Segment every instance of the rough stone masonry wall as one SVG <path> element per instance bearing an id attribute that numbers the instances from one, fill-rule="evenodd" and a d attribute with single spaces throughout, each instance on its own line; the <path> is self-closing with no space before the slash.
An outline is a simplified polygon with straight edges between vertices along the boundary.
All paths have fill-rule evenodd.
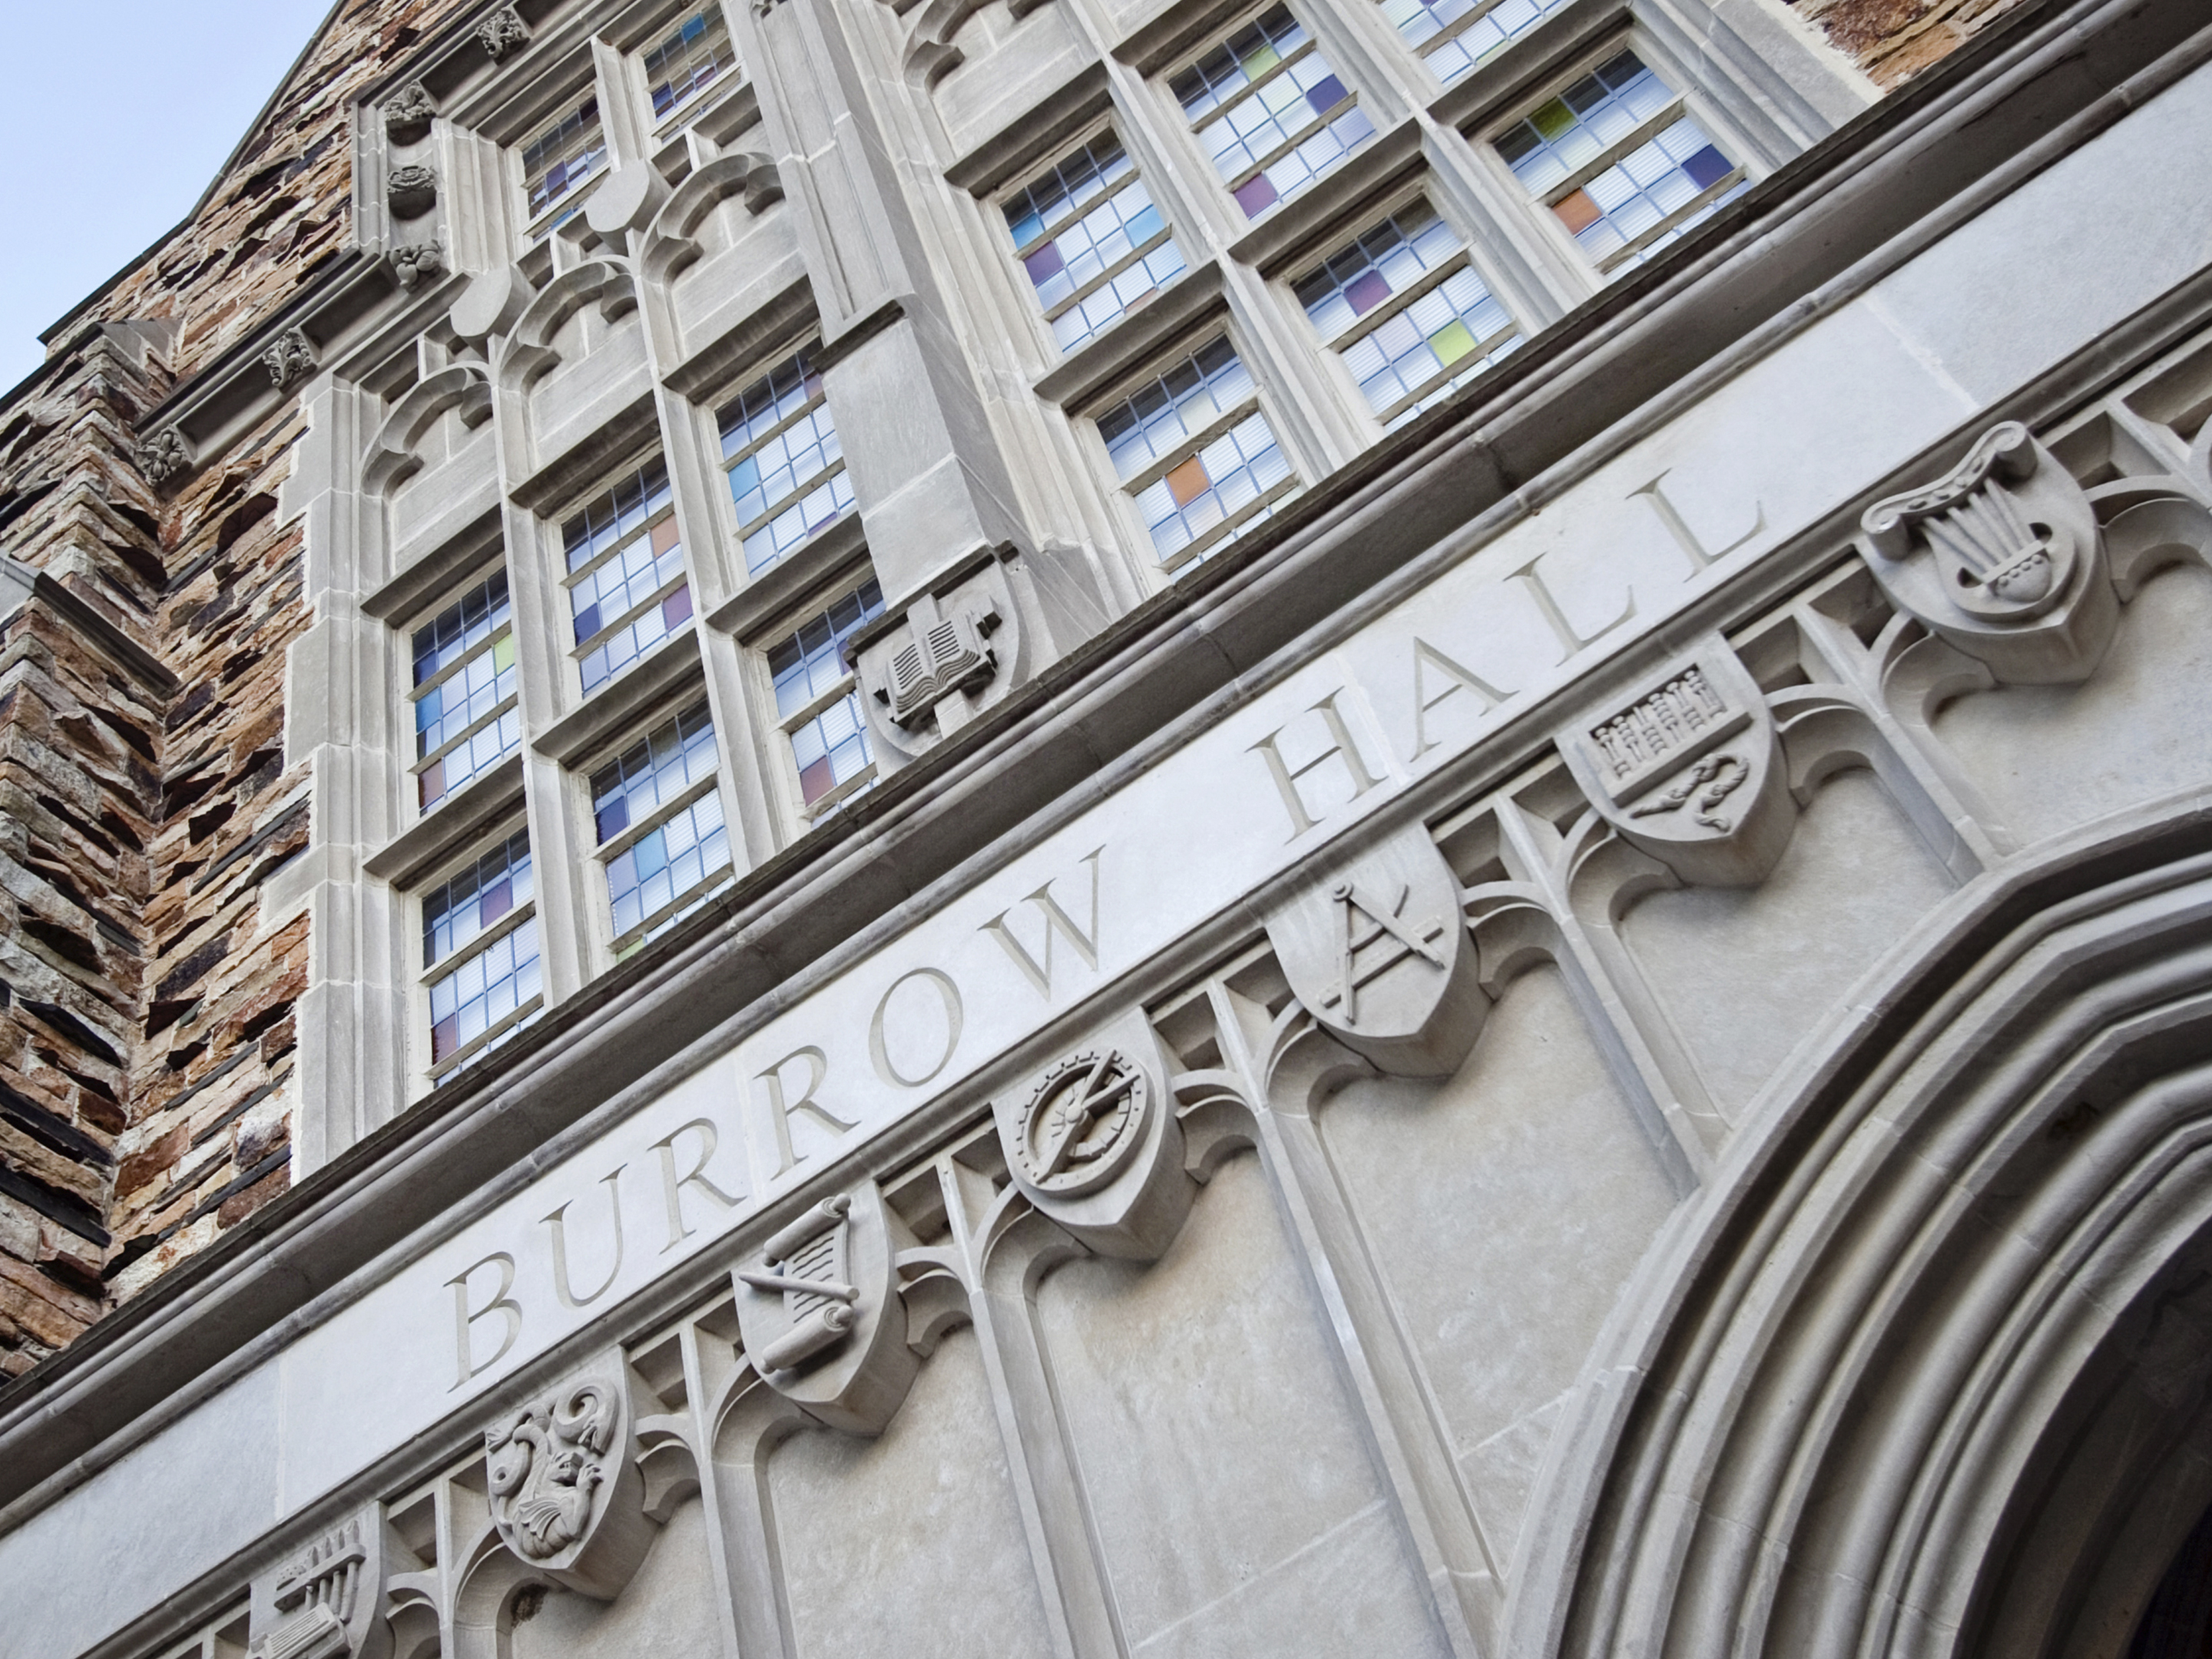
<path id="1" fill-rule="evenodd" d="M 144 411 L 251 333 L 346 248 L 351 185 L 347 125 L 352 97 L 424 36 L 482 0 L 348 0 L 197 215 L 75 318 L 43 368 L 0 406 L 0 552 L 40 568 L 158 658 L 179 684 L 166 699 L 115 670 L 62 617 L 34 601 L 0 629 L 0 1374 L 17 1374 L 288 1187 L 294 1004 L 307 967 L 304 920 L 264 927 L 257 890 L 307 838 L 306 778 L 282 770 L 284 647 L 310 621 L 301 599 L 301 533 L 273 515 L 300 417 L 290 402 L 163 501 L 130 461 Z M 1800 0 L 1800 9 L 1883 84 L 1896 84 L 2022 0 Z"/>
<path id="2" fill-rule="evenodd" d="M 141 416 L 178 384 L 248 336 L 346 248 L 351 186 L 347 121 L 353 95 L 471 0 L 356 0 L 344 6 L 194 218 L 98 298 L 0 414 L 0 551 L 44 570 L 155 655 L 178 682 L 167 699 L 122 682 L 64 620 L 33 599 L 0 639 L 0 1373 L 19 1373 L 173 1264 L 235 1224 L 288 1185 L 293 1005 L 307 971 L 305 921 L 264 930 L 256 902 L 259 882 L 307 842 L 306 778 L 282 770 L 283 648 L 310 621 L 301 600 L 299 528 L 276 525 L 274 503 L 300 425 L 290 401 L 163 501 L 131 461 Z"/>

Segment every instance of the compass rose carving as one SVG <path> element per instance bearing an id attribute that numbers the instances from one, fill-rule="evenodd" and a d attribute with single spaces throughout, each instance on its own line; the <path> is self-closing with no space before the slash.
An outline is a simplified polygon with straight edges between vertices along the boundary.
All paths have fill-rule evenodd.
<path id="1" fill-rule="evenodd" d="M 1142 1067 L 1115 1048 L 1071 1055 L 1044 1075 L 1024 1109 L 1017 1151 L 1026 1181 L 1042 1192 L 1065 1196 L 1091 1191 L 1111 1182 L 1140 1145 L 1145 1118 L 1151 1104 L 1149 1087 Z"/>

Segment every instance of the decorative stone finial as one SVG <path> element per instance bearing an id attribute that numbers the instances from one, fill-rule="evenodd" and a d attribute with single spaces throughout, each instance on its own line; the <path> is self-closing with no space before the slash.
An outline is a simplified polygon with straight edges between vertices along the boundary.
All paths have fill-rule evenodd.
<path id="1" fill-rule="evenodd" d="M 419 80 L 404 85 L 383 107 L 383 116 L 388 137 L 394 143 L 405 144 L 416 143 L 427 134 L 438 107 L 424 83 Z"/>
<path id="2" fill-rule="evenodd" d="M 160 487 L 191 469 L 195 459 L 187 439 L 173 427 L 159 431 L 137 447 L 135 457 L 139 471 L 150 484 Z"/>
<path id="3" fill-rule="evenodd" d="M 477 36 L 488 54 L 495 64 L 516 46 L 527 43 L 532 38 L 531 29 L 512 6 L 503 6 L 486 17 L 477 27 Z"/>
<path id="4" fill-rule="evenodd" d="M 412 292 L 421 283 L 434 280 L 445 273 L 447 266 L 442 249 L 434 242 L 401 246 L 390 250 L 389 256 L 396 282 L 404 291 Z"/>
<path id="5" fill-rule="evenodd" d="M 285 330 L 262 354 L 260 361 L 267 369 L 275 387 L 282 392 L 316 370 L 319 360 L 313 343 L 300 327 Z"/>
<path id="6" fill-rule="evenodd" d="M 387 180 L 387 200 L 392 213 L 400 220 L 414 219 L 428 213 L 436 202 L 438 180 L 434 169 L 417 163 L 392 169 Z"/>

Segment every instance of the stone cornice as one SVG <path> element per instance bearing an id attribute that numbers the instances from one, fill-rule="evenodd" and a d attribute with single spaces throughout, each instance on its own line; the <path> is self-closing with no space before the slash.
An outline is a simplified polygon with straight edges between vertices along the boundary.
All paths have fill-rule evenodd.
<path id="1" fill-rule="evenodd" d="M 9 1519 L 121 1452 L 131 1428 L 188 1407 L 199 1392 L 305 1322 L 316 1298 L 576 1124 L 668 1056 L 857 939 L 896 926 L 921 895 L 1005 839 L 1091 795 L 1102 769 L 1126 771 L 1266 672 L 1269 659 L 1311 627 L 1365 608 L 1379 588 L 1401 583 L 1445 535 L 1514 518 L 1565 486 L 1562 463 L 1602 434 L 1622 442 L 1679 409 L 2136 106 L 2207 54 L 2188 0 L 2052 0 L 2022 15 L 1777 173 L 1680 250 L 1598 297 L 1515 355 L 1497 375 L 1328 480 L 1243 545 L 1124 618 L 933 752 L 741 881 L 731 895 L 410 1113 L 383 1127 L 0 1395 L 0 1497 Z M 1541 738 L 1524 720 L 1486 748 L 1490 757 Z"/>

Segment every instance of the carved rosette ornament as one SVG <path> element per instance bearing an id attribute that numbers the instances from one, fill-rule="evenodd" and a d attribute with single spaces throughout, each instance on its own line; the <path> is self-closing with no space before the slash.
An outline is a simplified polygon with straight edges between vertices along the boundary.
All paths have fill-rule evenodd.
<path id="1" fill-rule="evenodd" d="M 878 1433 L 902 1402 L 920 1362 L 907 1343 L 905 1312 L 897 1288 L 892 1224 L 879 1192 L 872 1182 L 815 1205 L 767 1240 L 751 1265 L 736 1271 L 737 1309 L 745 1353 L 768 1385 L 823 1423 L 863 1435 Z"/>
<path id="2" fill-rule="evenodd" d="M 319 364 L 314 345 L 301 329 L 295 327 L 284 331 L 261 355 L 260 362 L 269 373 L 272 385 L 280 392 L 288 390 L 298 381 L 312 374 Z"/>
<path id="3" fill-rule="evenodd" d="M 394 277 L 402 291 L 411 292 L 423 282 L 434 282 L 447 270 L 444 252 L 435 242 L 401 246 L 391 249 L 389 255 Z"/>
<path id="4" fill-rule="evenodd" d="M 436 203 L 438 181 L 434 169 L 424 165 L 412 164 L 392 169 L 387 177 L 387 204 L 395 219 L 410 220 L 428 214 Z"/>
<path id="5" fill-rule="evenodd" d="M 1156 1038 L 1140 1015 L 1131 1015 L 1099 1034 L 1092 1044 L 1065 1057 L 994 1103 L 995 1118 L 1011 1175 L 1033 1206 L 1082 1243 L 1103 1254 L 1139 1260 L 1154 1260 L 1171 1243 L 1188 1209 L 1191 1183 L 1183 1169 L 1183 1138 L 1172 1105 L 1161 1085 L 1164 1070 Z"/>
<path id="6" fill-rule="evenodd" d="M 404 86 L 382 108 L 387 137 L 395 143 L 413 144 L 427 136 L 438 109 L 434 100 L 422 82 L 418 80 Z"/>
<path id="7" fill-rule="evenodd" d="M 1787 848 L 1796 817 L 1773 719 L 1762 691 L 1723 639 L 1714 635 L 1665 668 L 1628 702 L 1595 722 L 1578 722 L 1559 733 L 1556 741 L 1570 770 L 1601 817 L 1629 844 L 1665 864 L 1686 883 L 1715 886 L 1752 885 L 1765 878 Z"/>
<path id="8" fill-rule="evenodd" d="M 190 444 L 182 433 L 173 427 L 158 431 L 136 448 L 135 459 L 139 470 L 149 483 L 159 488 L 189 471 L 196 460 Z"/>
<path id="9" fill-rule="evenodd" d="M 1930 484 L 1877 501 L 1862 517 L 1861 552 L 1892 601 L 1954 647 L 1985 664 L 2000 680 L 2013 683 L 2073 683 L 2087 678 L 2100 659 L 2117 625 L 2118 605 L 2094 508 L 2079 484 L 2021 424 L 2007 421 L 1982 435 L 1954 469 Z"/>
<path id="10" fill-rule="evenodd" d="M 601 1600 L 611 1600 L 627 1583 L 649 1546 L 653 1528 L 643 1509 L 643 1480 L 635 1466 L 629 1406 L 618 1362 L 608 1361 L 508 1414 L 485 1431 L 488 1486 L 493 1520 L 501 1541 L 522 1563 L 555 1583 Z"/>
<path id="11" fill-rule="evenodd" d="M 477 35 L 488 56 L 495 63 L 500 61 L 512 50 L 528 42 L 532 38 L 531 29 L 512 6 L 504 6 L 489 15 L 477 26 Z"/>
<path id="12" fill-rule="evenodd" d="M 1418 824 L 1395 831 L 1356 856 L 1310 878 L 1267 915 L 1267 931 L 1282 968 L 1301 1004 L 1324 1030 L 1385 1072 L 1407 1076 L 1449 1076 L 1467 1057 L 1486 1016 L 1489 1000 L 1480 988 L 1476 951 L 1462 912 L 1458 884 L 1426 830 Z"/>

